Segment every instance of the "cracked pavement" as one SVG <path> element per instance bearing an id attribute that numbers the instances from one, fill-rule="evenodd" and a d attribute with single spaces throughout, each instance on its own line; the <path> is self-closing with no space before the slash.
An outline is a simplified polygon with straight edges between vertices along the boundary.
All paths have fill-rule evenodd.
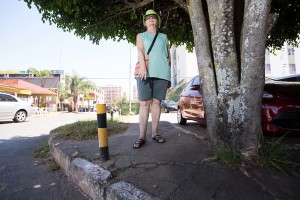
<path id="1" fill-rule="evenodd" d="M 151 122 L 149 122 L 148 127 L 149 128 L 146 142 L 141 149 L 133 149 L 132 145 L 138 136 L 138 123 L 132 121 L 129 127 L 125 134 L 109 137 L 109 153 L 110 159 L 105 162 L 99 162 L 99 155 L 98 140 L 84 141 L 58 140 L 53 138 L 53 143 L 57 143 L 60 150 L 73 159 L 77 157 L 83 158 L 106 169 L 112 173 L 111 183 L 119 181 L 125 181 L 148 193 L 160 199 L 223 199 L 221 200 L 242 199 L 300 199 L 300 183 L 299 179 L 289 177 L 285 177 L 281 174 L 262 169 L 251 169 L 248 177 L 239 170 L 235 170 L 221 163 L 214 158 L 206 143 L 205 133 L 194 133 L 184 132 L 179 128 L 166 121 L 160 122 L 160 134 L 166 138 L 166 143 L 160 144 L 152 140 L 150 134 Z M 285 180 L 282 183 L 277 180 Z"/>

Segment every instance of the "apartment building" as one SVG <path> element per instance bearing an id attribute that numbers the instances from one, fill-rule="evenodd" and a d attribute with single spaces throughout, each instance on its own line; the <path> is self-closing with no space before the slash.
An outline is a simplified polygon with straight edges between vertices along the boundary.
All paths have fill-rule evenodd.
<path id="1" fill-rule="evenodd" d="M 285 43 L 283 47 L 281 49 L 271 53 L 270 51 L 266 50 L 265 59 L 265 70 L 266 76 L 271 77 L 278 77 L 296 74 L 300 74 L 300 48 L 298 47 L 294 47 Z"/>
<path id="2" fill-rule="evenodd" d="M 281 49 L 271 53 L 266 49 L 265 60 L 265 73 L 266 77 L 280 77 L 295 74 L 300 74 L 300 48 L 294 47 L 289 45 L 285 43 Z M 171 66 L 172 64 L 171 76 L 172 88 L 176 89 L 187 82 L 193 77 L 197 74 L 199 74 L 195 52 L 190 53 L 186 50 L 185 46 L 177 46 L 179 47 L 172 46 L 170 51 L 171 55 Z"/>
<path id="3" fill-rule="evenodd" d="M 176 47 L 173 45 L 170 50 L 171 58 L 171 87 L 176 89 L 187 82 L 197 74 L 199 74 L 197 65 L 197 61 L 196 56 L 194 52 L 189 52 L 187 51 L 185 45 Z"/>
<path id="4" fill-rule="evenodd" d="M 100 86 L 99 88 L 102 92 L 103 90 L 104 102 L 107 105 L 112 105 L 114 100 L 120 101 L 125 95 L 126 97 L 126 92 L 124 90 L 121 86 L 109 85 L 105 86 Z"/>

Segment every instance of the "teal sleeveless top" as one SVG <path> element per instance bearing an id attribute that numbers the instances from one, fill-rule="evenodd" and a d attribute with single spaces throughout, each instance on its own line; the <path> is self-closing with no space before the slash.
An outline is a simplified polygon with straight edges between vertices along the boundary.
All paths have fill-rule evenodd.
<path id="1" fill-rule="evenodd" d="M 148 73 L 147 77 L 164 79 L 170 81 L 171 77 L 171 72 L 168 57 L 167 42 L 168 42 L 166 34 L 160 33 L 159 33 L 153 46 L 151 52 L 150 50 L 148 68 Z M 142 32 L 141 35 L 143 41 L 144 49 L 144 55 L 146 55 L 155 35 L 147 32 Z"/>

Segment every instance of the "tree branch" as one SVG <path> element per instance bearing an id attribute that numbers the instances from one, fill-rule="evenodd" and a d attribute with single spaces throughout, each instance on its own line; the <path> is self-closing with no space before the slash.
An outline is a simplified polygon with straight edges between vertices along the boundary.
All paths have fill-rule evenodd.
<path id="1" fill-rule="evenodd" d="M 123 1 L 125 5 L 123 9 L 119 12 L 114 14 L 115 15 L 108 16 L 106 19 L 99 22 L 98 23 L 85 26 L 84 28 L 87 28 L 93 26 L 98 25 L 116 16 L 130 12 L 133 10 L 135 10 L 139 8 L 144 7 L 149 4 L 153 2 L 155 0 L 148 0 L 136 1 L 136 3 L 131 3 L 126 0 L 123 0 Z"/>
<path id="2" fill-rule="evenodd" d="M 188 9 L 187 4 L 184 0 L 172 0 L 177 4 L 187 13 L 189 13 Z"/>
<path id="3" fill-rule="evenodd" d="M 149 4 L 153 2 L 155 0 L 146 0 L 138 1 L 135 3 L 129 3 L 128 1 L 124 0 L 126 3 L 130 5 L 133 9 L 137 9 L 143 7 L 144 7 Z"/>
<path id="4" fill-rule="evenodd" d="M 271 13 L 270 15 L 269 13 L 267 24 L 266 36 L 268 36 L 271 30 L 277 21 L 278 17 L 279 19 L 279 14 L 277 13 Z"/>

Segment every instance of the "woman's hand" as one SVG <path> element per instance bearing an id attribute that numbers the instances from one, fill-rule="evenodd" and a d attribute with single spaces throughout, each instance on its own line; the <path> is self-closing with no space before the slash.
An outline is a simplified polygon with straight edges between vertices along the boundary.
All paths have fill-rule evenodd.
<path id="1" fill-rule="evenodd" d="M 141 34 L 138 34 L 136 40 L 137 47 L 138 53 L 138 57 L 140 64 L 140 68 L 138 76 L 142 79 L 140 80 L 145 80 L 147 76 L 148 71 L 146 66 L 145 59 L 148 59 L 149 58 L 147 54 L 146 57 L 143 52 L 144 52 L 144 47 L 142 39 L 140 35 Z"/>
<path id="2" fill-rule="evenodd" d="M 146 67 L 142 67 L 141 65 L 139 73 L 139 78 L 140 76 L 141 80 L 146 80 L 147 75 L 147 71 Z"/>
<path id="3" fill-rule="evenodd" d="M 140 76 L 141 80 L 146 80 L 148 71 L 148 67 L 147 69 L 148 63 L 149 55 L 146 55 L 145 58 L 145 60 L 141 62 L 144 62 L 139 64 L 141 64 L 139 74 L 139 78 Z"/>

